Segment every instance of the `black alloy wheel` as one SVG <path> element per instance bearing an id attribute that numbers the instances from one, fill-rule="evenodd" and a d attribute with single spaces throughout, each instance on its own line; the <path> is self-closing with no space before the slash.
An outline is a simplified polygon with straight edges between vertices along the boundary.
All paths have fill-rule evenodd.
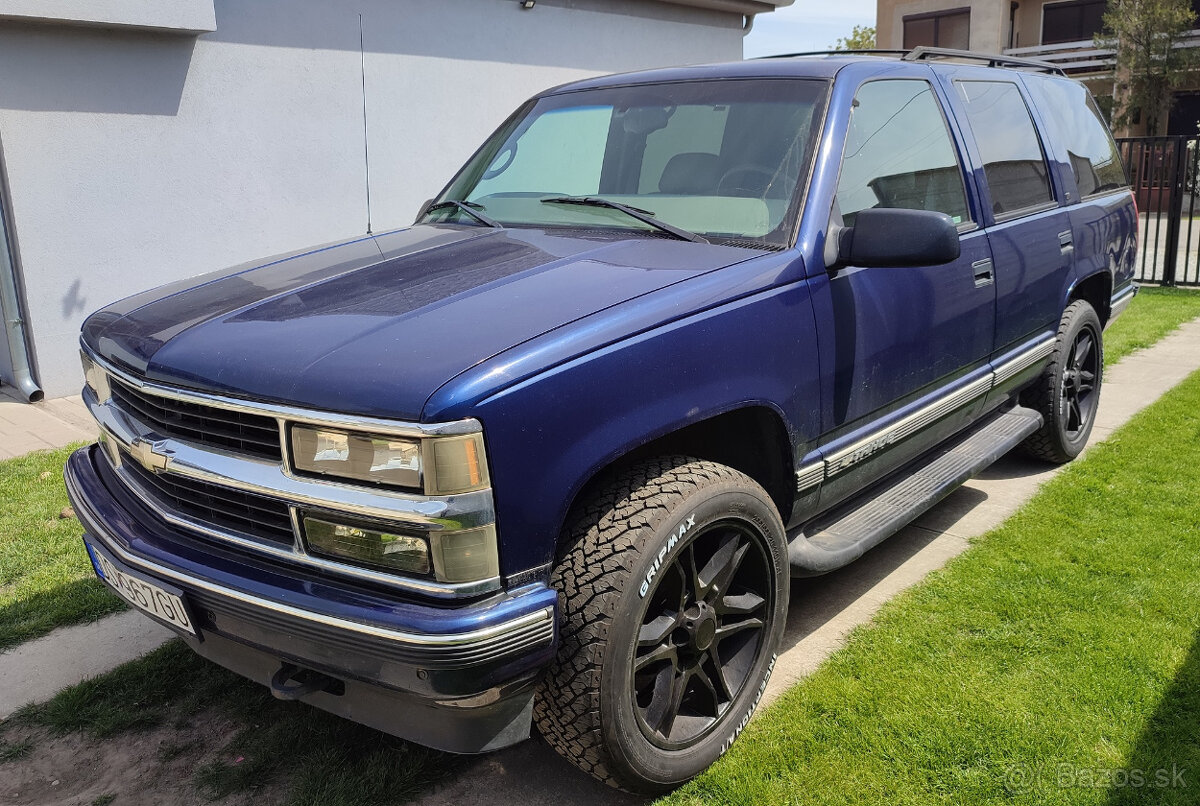
<path id="1" fill-rule="evenodd" d="M 682 749 L 711 731 L 744 688 L 761 653 L 768 630 L 773 583 L 767 550 L 761 537 L 737 522 L 717 522 L 695 537 L 658 576 L 655 589 L 648 595 L 631 670 L 635 710 L 641 730 L 651 742 L 665 749 Z"/>
<path id="2" fill-rule="evenodd" d="M 683 456 L 666 456 L 638 463 L 618 474 L 575 510 L 550 581 L 559 591 L 560 640 L 557 656 L 540 683 L 534 699 L 534 720 L 546 741 L 579 768 L 611 786 L 644 793 L 661 792 L 694 777 L 730 748 L 756 710 L 773 670 L 787 612 L 790 578 L 785 531 L 778 509 L 764 489 L 750 477 L 727 466 Z"/>
<path id="3" fill-rule="evenodd" d="M 1043 426 L 1023 443 L 1023 449 L 1034 457 L 1057 463 L 1069 462 L 1083 450 L 1091 433 L 1100 399 L 1103 376 L 1103 327 L 1094 309 L 1086 300 L 1075 300 L 1068 305 L 1062 316 L 1051 356 L 1041 376 L 1021 394 L 1021 403 L 1043 414 Z"/>
<path id="4" fill-rule="evenodd" d="M 1074 440 L 1086 429 L 1090 430 L 1090 426 L 1094 417 L 1099 397 L 1097 379 L 1100 373 L 1099 334 L 1088 324 L 1079 330 L 1071 346 L 1062 375 L 1060 398 L 1067 437 Z"/>

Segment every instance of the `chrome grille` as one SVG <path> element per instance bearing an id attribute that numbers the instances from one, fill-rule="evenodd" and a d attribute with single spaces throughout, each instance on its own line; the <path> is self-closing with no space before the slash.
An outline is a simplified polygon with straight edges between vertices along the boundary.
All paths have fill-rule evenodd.
<path id="1" fill-rule="evenodd" d="M 147 394 L 114 378 L 111 387 L 114 402 L 123 410 L 149 427 L 159 435 L 280 462 L 282 457 L 278 424 L 274 418 Z"/>
<path id="2" fill-rule="evenodd" d="M 288 547 L 293 544 L 293 529 L 288 505 L 278 500 L 173 474 L 164 474 L 148 471 L 126 455 L 121 467 L 142 492 L 169 511 L 198 521 L 208 525 Z"/>

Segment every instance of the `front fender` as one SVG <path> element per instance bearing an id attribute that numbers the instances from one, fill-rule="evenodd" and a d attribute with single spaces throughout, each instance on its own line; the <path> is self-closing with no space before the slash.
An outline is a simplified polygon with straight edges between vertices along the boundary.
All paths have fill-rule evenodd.
<path id="1" fill-rule="evenodd" d="M 573 499 L 589 480 L 614 460 L 656 438 L 730 410 L 747 406 L 766 406 L 779 413 L 789 432 L 793 454 L 806 452 L 819 427 L 816 328 L 806 280 L 769 289 L 638 334 L 539 373 L 478 402 L 470 412 L 483 422 L 496 502 L 502 573 L 509 575 L 551 562 L 559 535 Z"/>

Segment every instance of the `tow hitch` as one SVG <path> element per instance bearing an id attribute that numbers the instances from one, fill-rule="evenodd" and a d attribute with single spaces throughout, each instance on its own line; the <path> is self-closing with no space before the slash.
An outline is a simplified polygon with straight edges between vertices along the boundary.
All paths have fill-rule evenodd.
<path id="1" fill-rule="evenodd" d="M 337 696 L 344 695 L 345 687 L 343 682 L 327 675 L 289 663 L 283 663 L 281 667 L 272 677 L 270 687 L 272 695 L 278 699 L 286 701 L 295 701 L 313 693 L 324 692 Z"/>

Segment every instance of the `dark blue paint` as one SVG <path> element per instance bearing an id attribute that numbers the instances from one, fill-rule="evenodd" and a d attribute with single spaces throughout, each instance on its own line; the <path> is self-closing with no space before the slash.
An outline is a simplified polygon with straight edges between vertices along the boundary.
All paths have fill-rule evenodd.
<path id="1" fill-rule="evenodd" d="M 973 139 L 950 83 L 956 75 L 1013 81 L 1009 71 L 858 57 L 837 57 L 682 68 L 587 80 L 552 92 L 643 82 L 750 77 L 816 77 L 834 81 L 794 246 L 778 252 L 607 232 L 424 225 L 261 262 L 123 300 L 89 318 L 82 339 L 102 354 L 164 383 L 345 413 L 434 422 L 473 417 L 482 420 L 495 495 L 503 574 L 515 574 L 551 561 L 567 510 L 582 487 L 608 464 L 656 438 L 728 411 L 756 407 L 779 421 L 794 468 L 838 450 L 989 373 L 994 366 L 1053 332 L 1072 287 L 1099 272 L 1114 277 L 1114 291 L 1131 282 L 1136 238 L 1131 196 L 1125 191 L 1078 203 L 1067 158 L 1053 142 L 1047 145 L 1057 202 L 1040 212 L 997 223 Z M 885 77 L 929 80 L 947 113 L 975 227 L 964 227 L 960 260 L 936 267 L 827 270 L 823 256 L 851 103 L 862 82 Z M 101 505 L 101 516 L 139 554 L 211 579 L 340 615 L 441 632 L 471 629 L 554 597 L 546 588 L 463 608 L 434 608 L 341 584 L 302 581 L 279 569 L 211 555 L 138 524 L 88 473 L 79 454 L 71 463 Z M 808 518 L 911 459 L 1002 400 L 980 400 L 905 443 L 885 449 L 798 505 L 796 517 Z M 975 288 L 971 264 L 991 257 L 996 285 Z M 1074 258 L 1061 252 L 1058 234 L 1069 229 L 1074 235 Z"/>

